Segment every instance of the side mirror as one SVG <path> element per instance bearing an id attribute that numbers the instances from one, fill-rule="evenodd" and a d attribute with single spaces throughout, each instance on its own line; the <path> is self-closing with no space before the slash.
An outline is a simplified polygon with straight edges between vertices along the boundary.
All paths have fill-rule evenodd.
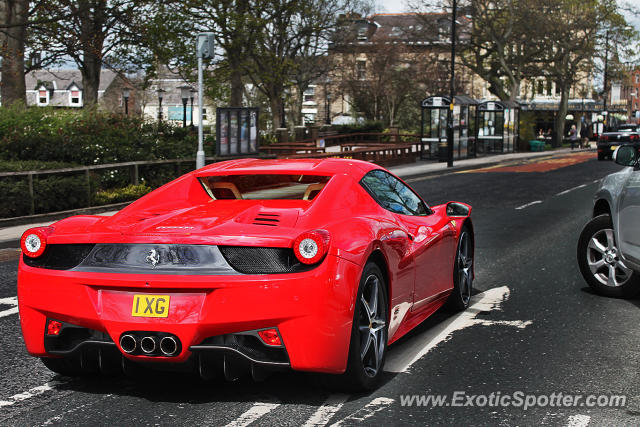
<path id="1" fill-rule="evenodd" d="M 623 145 L 618 147 L 613 154 L 613 160 L 618 164 L 624 166 L 634 166 L 638 159 L 637 147 L 630 145 Z"/>
<path id="2" fill-rule="evenodd" d="M 446 206 L 446 212 L 447 216 L 452 217 L 464 217 L 469 216 L 470 212 L 470 206 L 462 203 L 456 202 L 448 202 Z"/>

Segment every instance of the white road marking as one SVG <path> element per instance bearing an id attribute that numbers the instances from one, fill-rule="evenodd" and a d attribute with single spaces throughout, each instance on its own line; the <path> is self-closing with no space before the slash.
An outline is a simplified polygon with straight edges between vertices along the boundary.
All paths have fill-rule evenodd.
<path id="1" fill-rule="evenodd" d="M 574 415 L 569 417 L 566 427 L 586 427 L 590 423 L 591 417 L 586 415 Z"/>
<path id="2" fill-rule="evenodd" d="M 523 329 L 532 324 L 533 323 L 531 320 L 525 321 L 516 320 L 514 321 L 510 321 L 500 320 L 496 321 L 481 319 L 475 319 L 474 324 L 478 324 L 486 326 L 493 326 L 497 325 L 504 326 L 509 326 L 514 327 L 519 329 Z"/>
<path id="3" fill-rule="evenodd" d="M 0 400 L 0 408 L 10 406 L 15 404 L 15 403 L 23 401 L 42 394 L 52 390 L 58 385 L 63 384 L 63 382 L 56 381 L 52 381 L 45 384 L 41 386 L 34 387 L 24 392 L 14 395 L 10 397 L 5 400 Z"/>
<path id="4" fill-rule="evenodd" d="M 448 340 L 454 332 L 475 325 L 499 325 L 515 327 L 521 329 L 531 324 L 531 321 L 494 321 L 486 319 L 477 319 L 476 316 L 480 313 L 484 313 L 500 309 L 500 305 L 510 297 L 510 290 L 506 285 L 488 290 L 473 296 L 470 305 L 466 310 L 427 330 L 405 342 L 391 347 L 385 363 L 385 370 L 396 373 L 405 372 L 417 361 L 443 341 Z"/>
<path id="5" fill-rule="evenodd" d="M 521 210 L 534 205 L 542 203 L 542 201 L 538 200 L 537 200 L 515 208 L 517 210 Z"/>
<path id="6" fill-rule="evenodd" d="M 308 419 L 304 425 L 304 427 L 322 426 L 326 425 L 335 414 L 343 405 L 350 395 L 345 394 L 335 394 L 329 396 L 322 406 L 316 410 L 314 414 Z"/>
<path id="7" fill-rule="evenodd" d="M 584 184 L 577 186 L 563 191 L 556 194 L 556 196 L 561 196 L 567 194 L 572 191 L 582 188 L 583 188 L 587 186 L 587 184 Z"/>
<path id="8" fill-rule="evenodd" d="M 17 297 L 9 297 L 5 298 L 0 298 L 0 305 L 11 305 L 15 307 L 1 311 L 0 312 L 0 318 L 19 313 L 18 312 L 18 304 Z"/>
<path id="9" fill-rule="evenodd" d="M 0 311 L 0 318 L 15 314 L 17 314 L 19 311 L 18 307 L 16 307 L 2 311 Z"/>
<path id="10" fill-rule="evenodd" d="M 376 413 L 386 408 L 396 401 L 393 399 L 383 397 L 379 397 L 370 402 L 369 404 L 338 422 L 332 425 L 332 427 L 340 426 L 345 421 L 350 421 L 361 422 L 371 417 Z"/>
<path id="11" fill-rule="evenodd" d="M 279 406 L 280 404 L 273 403 L 269 403 L 257 402 L 248 410 L 241 415 L 235 420 L 225 426 L 228 427 L 245 427 L 256 421 L 263 416 L 267 414 Z"/>

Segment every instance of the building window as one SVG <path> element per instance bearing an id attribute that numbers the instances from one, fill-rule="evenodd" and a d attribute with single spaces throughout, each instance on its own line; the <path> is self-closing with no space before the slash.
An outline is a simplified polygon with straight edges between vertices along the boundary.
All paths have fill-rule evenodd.
<path id="1" fill-rule="evenodd" d="M 635 77 L 635 83 L 640 83 L 640 74 L 636 74 Z"/>
<path id="2" fill-rule="evenodd" d="M 538 80 L 537 84 L 538 84 L 537 90 L 537 94 L 539 95 L 543 95 L 544 93 L 544 80 Z"/>
<path id="3" fill-rule="evenodd" d="M 43 106 L 44 106 L 49 104 L 49 92 L 46 88 L 42 87 L 41 86 L 38 90 L 38 105 Z"/>
<path id="4" fill-rule="evenodd" d="M 391 31 L 390 34 L 390 36 L 392 36 L 396 37 L 402 35 L 402 30 L 400 27 L 394 26 Z"/>
<path id="5" fill-rule="evenodd" d="M 310 87 L 306 89 L 303 94 L 303 102 L 314 102 L 315 98 L 315 87 Z"/>
<path id="6" fill-rule="evenodd" d="M 360 40 L 367 40 L 367 28 L 365 27 L 359 27 L 358 30 L 357 39 Z"/>
<path id="7" fill-rule="evenodd" d="M 202 120 L 204 121 L 208 120 L 207 116 L 207 112 L 206 108 L 203 108 L 202 111 Z"/>
<path id="8" fill-rule="evenodd" d="M 76 87 L 72 87 L 70 91 L 69 92 L 69 104 L 72 106 L 80 106 L 81 104 L 81 91 Z"/>
<path id="9" fill-rule="evenodd" d="M 357 60 L 356 63 L 356 75 L 358 80 L 366 80 L 366 60 Z"/>

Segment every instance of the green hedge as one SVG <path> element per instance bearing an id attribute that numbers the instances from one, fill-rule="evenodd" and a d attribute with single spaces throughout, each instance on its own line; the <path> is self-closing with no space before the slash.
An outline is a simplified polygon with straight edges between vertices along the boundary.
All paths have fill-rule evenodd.
<path id="1" fill-rule="evenodd" d="M 3 107 L 0 111 L 0 172 L 9 172 L 52 169 L 123 162 L 187 158 L 194 158 L 197 147 L 197 135 L 189 129 L 166 124 L 146 123 L 139 118 L 108 113 L 90 109 L 74 110 L 60 110 L 48 108 L 32 108 L 26 109 Z M 43 213 L 132 200 L 190 170 L 194 165 L 183 163 L 178 167 L 174 164 L 143 165 L 139 167 L 140 186 L 132 186 L 132 171 L 130 167 L 90 171 L 88 185 L 86 173 L 82 171 L 51 175 L 34 175 L 34 213 Z M 27 176 L 0 177 L 0 217 L 12 217 L 31 214 L 31 201 Z M 205 143 L 205 155 L 212 155 L 213 141 L 211 136 Z"/>
<path id="2" fill-rule="evenodd" d="M 95 202 L 100 205 L 117 203 L 122 202 L 135 200 L 150 192 L 153 189 L 145 184 L 141 184 L 137 185 L 129 185 L 123 188 L 103 191 L 98 192 L 95 196 Z"/>
<path id="3" fill-rule="evenodd" d="M 4 107 L 0 111 L 0 160 L 21 161 L 52 161 L 85 165 L 126 162 L 127 161 L 194 157 L 197 146 L 197 135 L 188 128 L 177 127 L 164 123 L 159 127 L 154 123 L 145 123 L 141 118 L 108 113 L 90 109 L 74 110 L 57 110 L 49 108 L 34 108 L 24 109 Z M 210 137 L 206 149 L 210 154 L 212 149 Z"/>

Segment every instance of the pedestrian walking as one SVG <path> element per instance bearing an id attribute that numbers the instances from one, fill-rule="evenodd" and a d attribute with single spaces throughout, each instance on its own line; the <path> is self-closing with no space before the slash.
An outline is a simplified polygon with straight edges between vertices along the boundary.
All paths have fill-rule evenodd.
<path id="1" fill-rule="evenodd" d="M 573 150 L 576 142 L 577 142 L 578 138 L 578 134 L 577 131 L 576 126 L 577 125 L 573 124 L 570 129 L 569 133 L 568 134 L 571 145 L 571 150 Z"/>
<path id="2" fill-rule="evenodd" d="M 583 122 L 580 131 L 580 137 L 581 139 L 580 144 L 580 148 L 589 147 L 589 137 L 590 129 L 589 125 L 585 122 Z"/>

